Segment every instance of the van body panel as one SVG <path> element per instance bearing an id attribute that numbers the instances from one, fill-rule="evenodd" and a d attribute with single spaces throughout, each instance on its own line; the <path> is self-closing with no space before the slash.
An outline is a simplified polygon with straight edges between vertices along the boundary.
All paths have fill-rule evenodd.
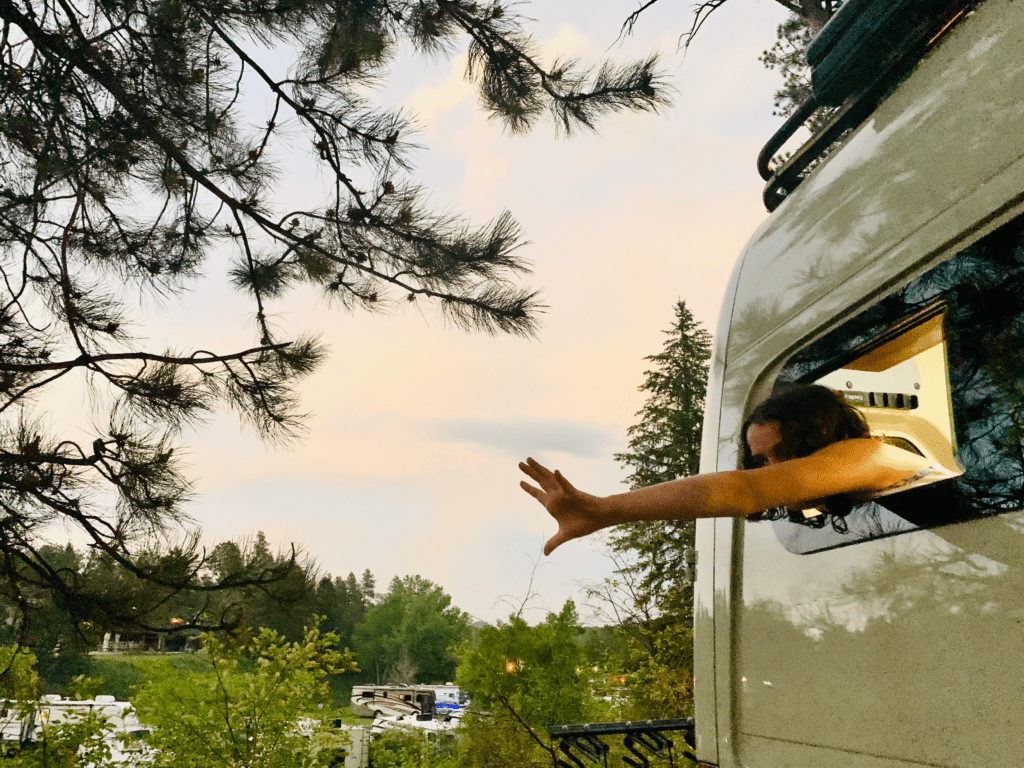
<path id="1" fill-rule="evenodd" d="M 713 764 L 718 762 L 718 731 L 716 701 L 715 660 L 715 563 L 715 533 L 714 520 L 697 520 L 695 528 L 695 547 L 699 554 L 696 566 L 697 577 L 694 584 L 694 690 L 696 754 L 701 761 Z M 700 472 L 716 472 L 719 449 L 719 428 L 722 388 L 725 378 L 727 341 L 733 302 L 743 263 L 741 258 L 735 266 L 726 288 L 719 323 L 712 347 L 709 371 L 709 386 L 706 394 L 702 436 Z"/>
<path id="2" fill-rule="evenodd" d="M 811 306 L 810 317 L 822 317 L 851 303 L 833 290 L 874 264 L 902 270 L 972 232 L 976 224 L 1021 201 L 1024 148 L 1020 140 L 1020 127 L 1024 122 L 1023 5 L 1007 0 L 989 0 L 959 24 L 919 65 L 915 71 L 837 151 L 818 167 L 757 230 L 747 249 L 730 329 L 727 356 L 730 360 Z"/>
<path id="3" fill-rule="evenodd" d="M 846 751 L 825 749 L 751 736 L 745 736 L 742 745 L 742 764 L 751 765 L 813 766 L 813 768 L 909 768 L 907 763 L 865 753 L 853 753 Z"/>
<path id="4" fill-rule="evenodd" d="M 846 754 L 846 766 L 856 766 L 861 753 L 911 764 L 997 768 L 1019 766 L 1024 758 L 1024 691 L 1019 660 L 1024 658 L 1024 610 L 1018 596 L 1024 593 L 1024 513 L 1012 513 L 806 555 L 785 551 L 769 523 L 746 524 L 742 548 L 743 602 L 736 618 L 736 698 L 741 764 L 768 765 L 765 748 L 781 757 L 776 766 L 797 762 L 796 751 L 821 766 L 831 751 Z M 1016 586 L 1013 595 L 1005 593 L 1008 583 Z"/>
<path id="5" fill-rule="evenodd" d="M 732 695 L 733 655 L 734 640 L 731 621 L 721 620 L 731 612 L 732 598 L 736 584 L 736 573 L 732 565 L 733 540 L 736 533 L 735 520 L 718 518 L 698 520 L 696 524 L 697 576 L 694 591 L 694 637 L 696 748 L 697 759 L 705 763 L 730 765 L 735 763 L 733 752 L 734 699 Z M 731 324 L 737 291 L 747 262 L 744 253 L 735 266 L 726 290 L 712 352 L 702 437 L 701 473 L 736 468 L 736 444 L 723 424 L 732 424 L 737 419 L 735 391 L 728 379 Z"/>
<path id="6" fill-rule="evenodd" d="M 702 568 L 712 575 L 699 577 L 694 584 L 694 691 L 696 753 L 701 761 L 714 764 L 718 762 L 715 686 L 714 602 L 714 527 L 712 522 L 698 521 L 695 534 L 695 546 L 699 556 L 696 566 L 698 573 Z"/>
<path id="7" fill-rule="evenodd" d="M 723 766 L 885 768 L 916 765 L 1008 768 L 1024 764 L 1024 600 L 1024 512 L 1005 514 L 809 554 L 796 554 L 784 548 L 771 524 L 721 519 L 697 523 L 698 579 L 695 588 L 695 652 L 698 759 Z M 860 128 L 808 177 L 755 233 L 737 266 L 723 306 L 710 377 L 701 470 L 729 470 L 738 467 L 738 436 L 746 413 L 769 394 L 786 358 L 879 299 L 1024 212 L 1024 5 L 1008 0 L 987 0 L 950 32 Z M 1018 585 L 1011 595 L 995 589 L 997 583 Z"/>

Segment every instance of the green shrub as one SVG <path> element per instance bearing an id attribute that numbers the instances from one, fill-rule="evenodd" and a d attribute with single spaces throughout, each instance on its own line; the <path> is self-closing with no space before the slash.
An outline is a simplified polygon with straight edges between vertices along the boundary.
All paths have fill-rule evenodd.
<path id="1" fill-rule="evenodd" d="M 373 737 L 370 746 L 370 763 L 376 768 L 459 768 L 456 736 L 453 732 L 433 734 L 411 729 L 391 728 Z"/>

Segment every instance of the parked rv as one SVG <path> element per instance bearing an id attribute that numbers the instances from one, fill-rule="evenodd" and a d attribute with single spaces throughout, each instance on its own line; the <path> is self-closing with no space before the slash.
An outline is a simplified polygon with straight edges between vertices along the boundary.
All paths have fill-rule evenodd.
<path id="1" fill-rule="evenodd" d="M 351 705 L 354 714 L 369 717 L 410 715 L 418 715 L 433 718 L 436 708 L 436 695 L 430 687 L 400 685 L 396 686 L 373 686 L 357 687 L 352 690 Z"/>
<path id="2" fill-rule="evenodd" d="M 436 714 L 440 716 L 462 716 L 470 703 L 468 696 L 456 685 L 452 683 L 441 685 L 424 686 L 434 691 L 436 699 Z"/>
<path id="3" fill-rule="evenodd" d="M 880 72 L 903 53 L 911 55 L 884 80 L 844 95 L 828 152 L 806 163 L 799 152 L 771 174 L 765 200 L 774 211 L 754 234 L 734 269 L 716 333 L 706 407 L 701 471 L 737 469 L 741 426 L 753 407 L 790 382 L 821 383 L 861 407 L 873 435 L 924 455 L 954 477 L 829 514 L 777 514 L 767 521 L 724 518 L 698 521 L 695 608 L 696 755 L 702 766 L 909 768 L 913 766 L 1016 768 L 1024 764 L 1024 630 L 1024 106 L 1024 4 L 1010 0 L 984 0 L 978 3 L 847 0 L 821 34 L 815 57 L 829 57 L 830 82 Z M 909 42 L 885 42 L 889 30 L 905 22 L 933 25 Z"/>
<path id="4" fill-rule="evenodd" d="M 118 701 L 112 696 L 101 696 L 88 700 L 75 700 L 63 699 L 57 695 L 47 695 L 37 702 L 20 702 L 6 701 L 0 711 L 0 733 L 5 753 L 32 746 L 41 739 L 44 728 L 76 721 L 91 715 L 101 718 L 106 722 L 105 738 L 109 743 L 112 762 L 128 764 L 139 761 L 144 762 L 150 750 L 143 740 L 150 730 L 139 722 L 131 703 Z"/>
<path id="5" fill-rule="evenodd" d="M 371 734 L 378 734 L 391 729 L 415 730 L 429 734 L 445 733 L 457 727 L 460 721 L 459 717 L 448 717 L 438 718 L 422 715 L 401 715 L 397 716 L 382 716 L 374 719 L 370 728 Z"/>
<path id="6" fill-rule="evenodd" d="M 40 726 L 44 724 L 59 724 L 80 715 L 93 714 L 105 718 L 113 730 L 118 733 L 138 730 L 142 728 L 133 707 L 129 702 L 117 701 L 115 697 L 110 695 L 99 695 L 89 700 L 80 700 L 64 699 L 57 695 L 47 695 L 42 697 L 38 707 L 37 722 Z"/>
<path id="7" fill-rule="evenodd" d="M 29 733 L 35 722 L 35 702 L 24 703 L 15 701 L 4 701 L 0 711 L 0 738 L 4 754 L 12 750 L 17 750 L 18 746 L 28 741 Z"/>

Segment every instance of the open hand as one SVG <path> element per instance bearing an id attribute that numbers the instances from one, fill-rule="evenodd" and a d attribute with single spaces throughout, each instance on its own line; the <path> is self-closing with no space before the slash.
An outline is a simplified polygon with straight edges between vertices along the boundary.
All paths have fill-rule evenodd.
<path id="1" fill-rule="evenodd" d="M 556 547 L 565 542 L 594 532 L 610 524 L 602 519 L 601 498 L 580 491 L 571 485 L 558 470 L 552 472 L 529 457 L 525 463 L 520 463 L 519 468 L 538 484 L 539 488 L 525 481 L 520 482 L 520 486 L 543 505 L 559 525 L 558 532 L 545 545 L 544 554 L 549 555 Z"/>

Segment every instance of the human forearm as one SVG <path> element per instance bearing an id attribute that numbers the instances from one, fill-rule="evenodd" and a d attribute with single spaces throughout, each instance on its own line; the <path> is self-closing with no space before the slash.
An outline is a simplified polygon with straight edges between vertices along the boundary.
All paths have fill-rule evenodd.
<path id="1" fill-rule="evenodd" d="M 760 496 L 740 471 L 731 471 L 688 477 L 598 499 L 599 518 L 605 527 L 626 522 L 650 520 L 695 519 L 713 517 L 740 516 L 759 511 Z"/>

